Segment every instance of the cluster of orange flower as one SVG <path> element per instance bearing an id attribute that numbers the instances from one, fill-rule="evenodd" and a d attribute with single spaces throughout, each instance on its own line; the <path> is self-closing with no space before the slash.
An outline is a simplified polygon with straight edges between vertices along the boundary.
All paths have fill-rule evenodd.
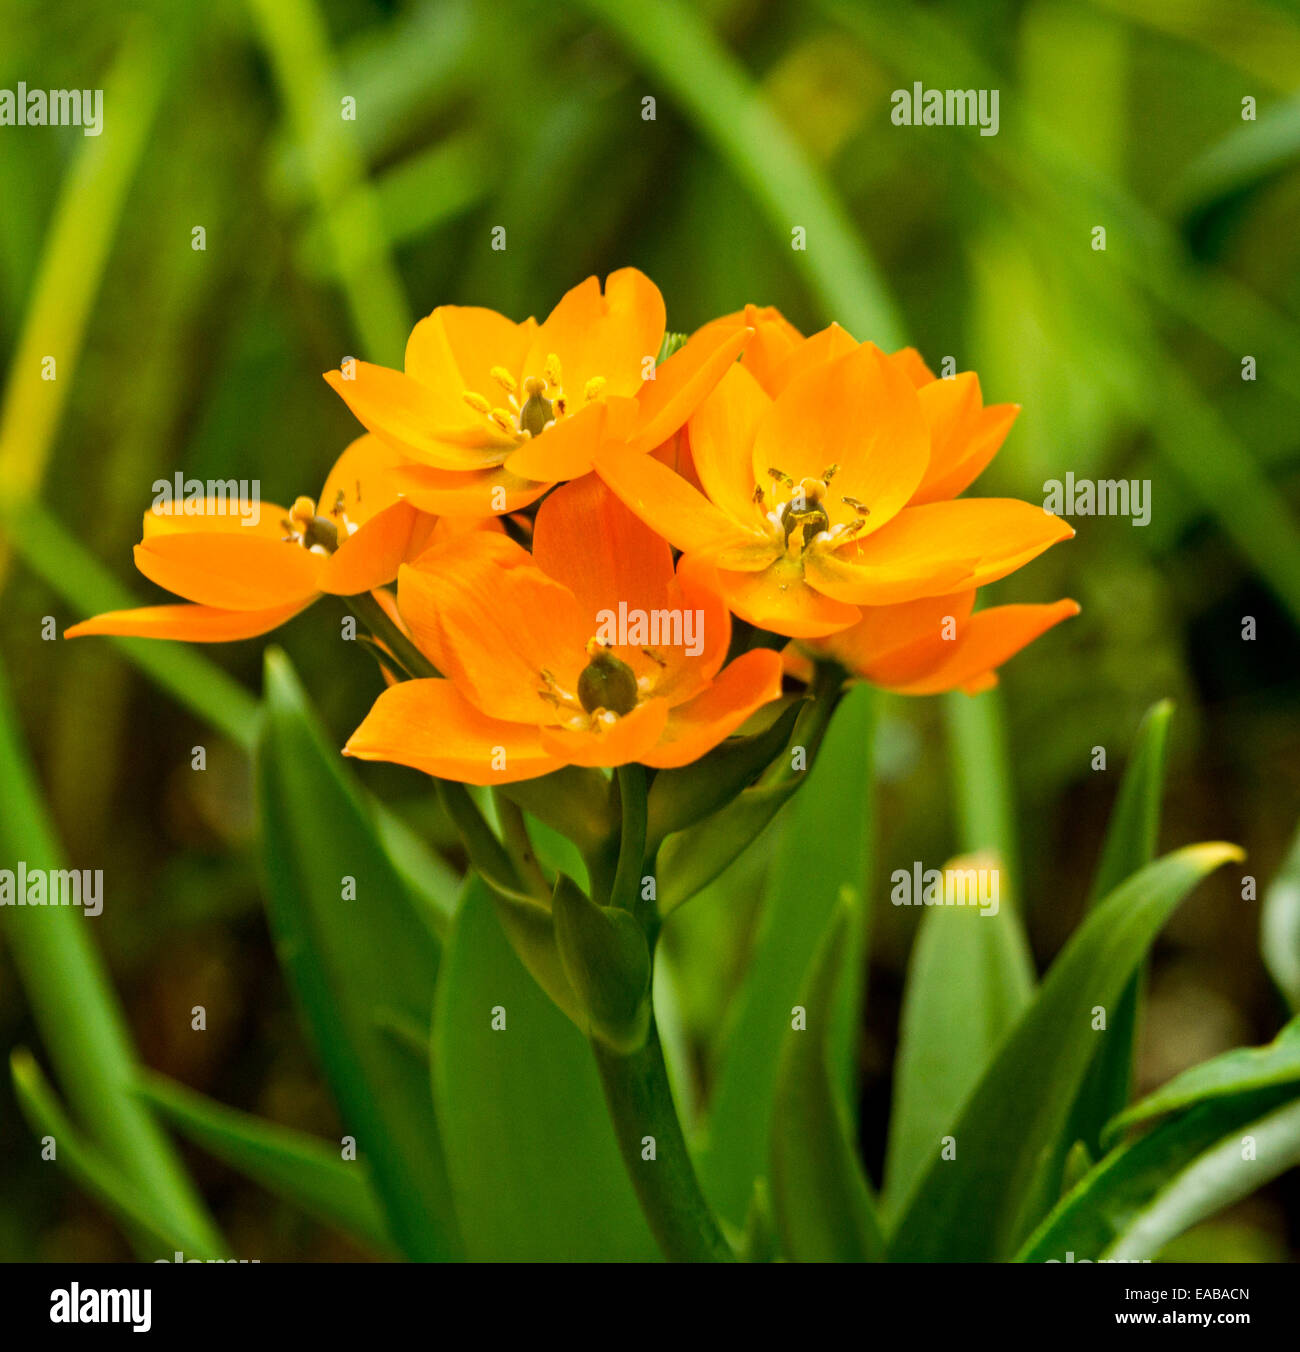
<path id="1" fill-rule="evenodd" d="M 976 588 L 1005 576 L 1072 532 L 1060 519 L 1019 500 L 958 498 L 997 452 L 1018 409 L 984 405 L 975 373 L 937 379 L 913 349 L 887 355 L 834 325 L 806 339 L 774 309 L 753 307 L 708 324 L 665 358 L 665 305 L 653 282 L 633 268 L 573 288 L 540 326 L 474 307 L 441 306 L 412 330 L 402 372 L 357 361 L 325 376 L 368 430 L 339 457 L 317 500 L 301 497 L 288 509 L 263 504 L 257 523 L 212 501 L 193 516 L 180 504 L 147 512 L 135 560 L 142 574 L 189 602 L 105 614 L 67 631 L 222 642 L 266 633 L 326 594 L 374 597 L 425 661 L 411 680 L 393 679 L 346 747 L 351 755 L 412 765 L 443 778 L 485 785 L 529 778 L 565 765 L 679 767 L 704 755 L 823 659 L 890 690 L 919 694 L 986 688 L 1001 663 L 1077 608 L 1073 601 L 972 610 Z"/>

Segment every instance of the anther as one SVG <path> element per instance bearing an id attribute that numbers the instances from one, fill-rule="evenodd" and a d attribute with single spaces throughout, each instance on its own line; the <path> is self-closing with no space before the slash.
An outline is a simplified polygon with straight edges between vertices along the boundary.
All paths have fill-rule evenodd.
<path id="1" fill-rule="evenodd" d="M 549 386 L 558 390 L 563 384 L 561 363 L 557 355 L 552 353 L 547 356 L 543 369 L 543 374 Z"/>
<path id="2" fill-rule="evenodd" d="M 492 377 L 507 393 L 512 395 L 516 393 L 517 387 L 515 380 L 503 366 L 494 366 L 490 372 Z"/>
<path id="3" fill-rule="evenodd" d="M 605 377 L 595 376 L 588 380 L 584 388 L 584 398 L 586 402 L 591 402 L 600 397 L 604 390 L 606 383 Z"/>
<path id="4" fill-rule="evenodd" d="M 491 404 L 483 395 L 470 391 L 464 391 L 462 397 L 469 406 L 478 412 L 485 414 L 490 413 Z"/>

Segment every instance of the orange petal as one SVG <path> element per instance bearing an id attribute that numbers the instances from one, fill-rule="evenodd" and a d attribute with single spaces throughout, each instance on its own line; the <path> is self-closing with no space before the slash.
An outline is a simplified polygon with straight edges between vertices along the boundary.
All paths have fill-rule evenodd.
<path id="1" fill-rule="evenodd" d="M 970 484 L 996 454 L 1019 410 L 1017 405 L 983 406 L 978 377 L 974 372 L 966 372 L 947 380 L 936 380 L 918 390 L 918 397 L 931 432 L 931 459 L 924 478 L 911 499 L 911 506 L 953 498 Z"/>
<path id="2" fill-rule="evenodd" d="M 1071 538 L 1075 532 L 1068 524 L 1039 507 L 1013 499 L 963 499 L 906 508 L 882 530 L 864 540 L 832 550 L 808 551 L 808 580 L 831 596 L 862 605 L 885 605 L 954 590 L 976 588 L 1008 575 L 1061 539 Z"/>
<path id="3" fill-rule="evenodd" d="M 400 492 L 394 476 L 397 468 L 405 463 L 399 453 L 379 437 L 368 433 L 352 441 L 338 458 L 326 479 L 317 502 L 318 514 L 336 522 L 343 515 L 355 528 L 395 502 Z"/>
<path id="4" fill-rule="evenodd" d="M 256 637 L 275 629 L 311 604 L 312 597 L 307 600 L 263 610 L 230 611 L 202 605 L 166 605 L 108 612 L 69 627 L 65 632 L 65 639 L 93 635 L 106 635 L 181 640 L 191 642 L 224 642 Z"/>
<path id="5" fill-rule="evenodd" d="M 964 634 L 964 628 L 973 608 L 975 592 L 971 590 L 891 605 L 866 607 L 858 624 L 810 645 L 830 655 L 851 671 L 881 686 L 891 686 L 920 675 L 946 659 Z"/>
<path id="6" fill-rule="evenodd" d="M 793 349 L 804 341 L 803 336 L 774 306 L 760 307 L 749 303 L 743 310 L 713 321 L 697 332 L 722 331 L 744 326 L 755 331 L 741 360 L 743 365 L 769 395 L 774 395 L 774 375 L 780 365 Z"/>
<path id="7" fill-rule="evenodd" d="M 990 674 L 999 666 L 1053 626 L 1079 612 L 1079 606 L 1073 600 L 1065 599 L 1052 604 L 1036 605 L 1013 605 L 994 607 L 971 616 L 957 642 L 946 646 L 951 650 L 945 658 L 924 674 L 886 687 L 903 694 L 918 695 L 934 694 L 958 688 L 976 690 L 988 687 Z"/>
<path id="8" fill-rule="evenodd" d="M 247 537 L 227 532 L 211 534 L 165 534 L 152 536 L 134 549 L 137 569 L 160 586 L 188 600 L 221 609 L 258 610 L 307 602 L 318 594 L 326 557 L 307 550 L 297 543 L 276 541 L 251 531 Z"/>
<path id="9" fill-rule="evenodd" d="M 186 501 L 169 500 L 152 507 L 143 514 L 142 538 L 146 543 L 159 536 L 183 534 L 199 536 L 229 533 L 244 539 L 256 537 L 280 542 L 286 533 L 285 521 L 289 510 L 272 502 L 236 498 L 203 497 Z"/>
<path id="10" fill-rule="evenodd" d="M 820 478 L 833 462 L 839 466 L 824 503 L 833 523 L 856 520 L 854 509 L 842 501 L 848 495 L 870 508 L 864 535 L 880 530 L 904 506 L 923 477 L 929 459 L 929 433 L 914 389 L 871 343 L 865 343 L 847 354 L 811 368 L 793 379 L 777 397 L 757 430 L 752 459 L 755 481 L 767 482 L 769 468 L 780 469 L 798 483 L 802 478 Z"/>
<path id="11" fill-rule="evenodd" d="M 557 717 L 555 701 L 546 699 L 543 673 L 549 671 L 567 693 L 576 693 L 577 676 L 586 663 L 585 645 L 593 632 L 572 594 L 532 564 L 527 553 L 504 536 L 480 532 L 425 553 L 415 567 L 405 566 L 399 571 L 398 596 L 402 616 L 415 642 L 476 706 L 493 717 L 533 723 L 553 722 Z"/>
<path id="12" fill-rule="evenodd" d="M 771 396 L 775 397 L 796 377 L 818 365 L 851 352 L 858 346 L 857 340 L 837 323 L 833 323 L 826 328 L 798 343 L 779 364 L 769 378 L 765 387 Z"/>
<path id="13" fill-rule="evenodd" d="M 515 444 L 515 438 L 497 429 L 488 418 L 474 412 L 462 399 L 454 417 L 449 413 L 446 389 L 436 391 L 400 371 L 357 361 L 348 380 L 338 371 L 327 371 L 324 377 L 364 426 L 406 457 L 444 469 L 472 469 L 499 462 Z"/>
<path id="14" fill-rule="evenodd" d="M 597 277 L 590 277 L 567 293 L 536 332 L 524 362 L 524 371 L 530 375 L 543 374 L 548 357 L 554 353 L 561 362 L 564 389 L 572 407 L 581 400 L 587 382 L 594 377 L 604 378 L 608 395 L 636 396 L 644 377 L 645 361 L 653 363 L 661 347 L 665 329 L 665 310 L 662 295 L 651 280 L 635 268 L 624 268 L 608 275 L 603 294 Z"/>
<path id="15" fill-rule="evenodd" d="M 490 372 L 500 366 L 518 382 L 522 377 L 524 359 L 537 328 L 536 321 L 529 319 L 520 325 L 494 311 L 482 307 L 441 306 L 415 325 L 406 345 L 405 372 L 429 388 L 443 401 L 448 426 L 468 422 L 463 394 L 467 391 L 482 395 L 495 404 L 502 402 L 504 392 Z"/>
<path id="16" fill-rule="evenodd" d="M 713 503 L 749 530 L 757 527 L 764 510 L 753 500 L 756 483 L 753 465 L 753 449 L 760 425 L 773 403 L 743 365 L 730 368 L 691 418 L 689 426 L 690 448 L 695 470 L 706 493 Z M 765 474 L 759 482 L 765 487 L 771 482 Z"/>
<path id="17" fill-rule="evenodd" d="M 621 601 L 630 608 L 651 611 L 672 603 L 673 563 L 669 544 L 644 523 L 595 475 L 562 485 L 543 502 L 536 517 L 533 542 L 533 561 L 542 571 L 575 595 L 579 610 L 595 634 L 598 612 L 617 609 Z"/>
<path id="18" fill-rule="evenodd" d="M 320 590 L 337 595 L 354 595 L 386 585 L 395 580 L 401 564 L 417 555 L 428 541 L 433 525 L 432 517 L 419 511 L 406 500 L 400 499 L 372 517 L 342 543 L 334 554 L 327 559 L 321 574 Z"/>
<path id="19" fill-rule="evenodd" d="M 543 495 L 552 485 L 518 477 L 503 465 L 468 471 L 452 471 L 408 463 L 394 470 L 395 482 L 411 503 L 423 511 L 446 517 L 479 518 L 493 514 L 508 514 L 526 507 Z"/>
<path id="20" fill-rule="evenodd" d="M 653 377 L 643 384 L 638 395 L 639 417 L 628 447 L 635 451 L 650 451 L 665 441 L 683 425 L 704 399 L 734 364 L 753 332 L 749 328 L 739 328 L 730 332 L 696 335 L 655 370 Z"/>
<path id="21" fill-rule="evenodd" d="M 684 479 L 651 456 L 607 448 L 594 464 L 597 474 L 639 518 L 684 552 L 707 551 L 733 546 L 739 547 L 762 540 L 758 533 L 744 531 L 731 517 L 715 506 Z"/>
<path id="22" fill-rule="evenodd" d="M 610 401 L 601 399 L 552 424 L 538 435 L 521 441 L 505 461 L 506 468 L 513 474 L 522 478 L 551 483 L 578 477 L 588 472 L 605 436 L 607 420 L 610 414 Z"/>
<path id="23" fill-rule="evenodd" d="M 783 559 L 761 571 L 745 572 L 719 569 L 717 575 L 723 596 L 734 613 L 757 627 L 792 637 L 818 637 L 846 628 L 859 620 L 859 608 L 831 598 L 807 584 L 797 563 Z"/>
<path id="24" fill-rule="evenodd" d="M 936 378 L 917 350 L 911 347 L 906 347 L 890 355 L 888 360 L 900 370 L 918 390 L 922 387 L 932 383 Z"/>
<path id="25" fill-rule="evenodd" d="M 545 750 L 568 764 L 592 767 L 613 767 L 643 760 L 663 734 L 668 715 L 667 701 L 660 699 L 650 699 L 639 704 L 630 712 L 598 731 L 563 727 L 543 727 L 540 731 L 541 743 Z"/>
<path id="26" fill-rule="evenodd" d="M 686 703 L 672 709 L 658 744 L 641 758 L 646 764 L 661 768 L 681 766 L 698 759 L 732 733 L 755 711 L 781 694 L 782 661 L 779 653 L 764 649 L 744 653 L 721 671 L 710 687 Z"/>
<path id="27" fill-rule="evenodd" d="M 563 762 L 543 749 L 537 727 L 490 718 L 479 711 L 459 693 L 450 680 L 420 679 L 396 684 L 383 692 L 344 748 L 344 754 L 362 759 L 406 765 L 438 777 L 481 786 L 501 784 L 537 777 L 559 767 Z"/>

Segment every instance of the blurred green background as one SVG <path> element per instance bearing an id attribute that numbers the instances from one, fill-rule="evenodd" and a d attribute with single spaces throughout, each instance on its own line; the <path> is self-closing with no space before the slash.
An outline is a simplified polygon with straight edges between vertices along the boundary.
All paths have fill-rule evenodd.
<path id="1" fill-rule="evenodd" d="M 1047 478 L 1151 479 L 1152 520 L 1078 519 L 1078 537 L 992 590 L 998 601 L 1078 598 L 1084 612 L 1010 665 L 999 700 L 1012 795 L 1016 881 L 1039 960 L 1051 958 L 1078 920 L 1119 771 L 1143 709 L 1164 695 L 1178 702 L 1162 847 L 1211 838 L 1241 842 L 1261 893 L 1289 849 L 1300 795 L 1300 10 L 1265 0 L 1122 0 L 904 5 L 766 3 L 276 0 L 99 7 L 9 0 L 0 87 L 104 88 L 105 130 L 0 127 L 0 639 L 8 685 L 57 830 L 74 864 L 104 870 L 110 905 L 94 927 L 145 1062 L 225 1102 L 337 1139 L 335 1113 L 296 1023 L 261 917 L 246 753 L 105 641 L 43 642 L 42 623 L 159 595 L 132 572 L 130 551 L 157 477 L 253 478 L 274 502 L 315 491 L 356 425 L 319 376 L 347 354 L 396 365 L 413 319 L 448 301 L 541 317 L 570 284 L 630 263 L 655 277 L 678 331 L 750 302 L 774 303 L 808 332 L 834 317 L 860 336 L 978 369 L 987 399 L 1024 405 L 1007 445 L 975 491 L 1040 500 Z M 884 903 L 890 869 L 945 860 L 972 834 L 961 808 L 964 716 L 942 700 L 880 702 L 876 919 L 862 1048 L 862 1148 L 878 1179 L 903 974 L 915 918 Z M 1197 891 L 1156 949 L 1138 1089 L 1227 1048 L 1272 1037 L 1284 1012 L 1258 954 L 1259 908 L 1231 869 Z M 755 940 L 761 847 L 731 882 L 690 906 L 667 932 L 697 1096 L 707 1094 L 714 1046 Z M 40 1156 L 0 1076 L 0 1257 L 120 1258 L 131 1252 L 111 1222 Z M 237 1253 L 267 1259 L 356 1257 L 344 1242 L 195 1152 L 185 1155 Z M 378 677 L 364 653 L 339 661 L 335 613 L 320 605 L 279 636 L 340 745 L 371 703 Z M 1278 1259 L 1300 1248 L 1300 1193 L 1294 1175 L 1182 1241 L 1186 1254 Z M 892 126 L 889 95 L 919 80 L 929 87 L 999 89 L 1001 129 Z M 171 647 L 155 649 L 155 676 L 239 723 L 246 710 L 210 677 L 212 662 L 255 692 L 263 643 L 205 649 L 203 667 L 177 667 Z M 422 780 L 393 767 L 360 767 L 365 781 L 457 859 Z M 41 1045 L 14 964 L 0 947 L 0 1044 Z M 208 1006 L 208 1032 L 189 1031 L 193 1004 Z M 57 381 L 39 381 L 44 356 L 57 355 Z M 191 772 L 191 748 L 202 744 L 208 772 Z"/>

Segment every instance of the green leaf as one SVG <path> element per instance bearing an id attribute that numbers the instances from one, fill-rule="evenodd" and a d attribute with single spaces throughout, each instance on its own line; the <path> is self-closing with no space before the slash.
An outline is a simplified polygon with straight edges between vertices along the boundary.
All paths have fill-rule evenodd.
<path id="1" fill-rule="evenodd" d="M 1273 1042 L 1262 1047 L 1235 1049 L 1186 1070 L 1115 1118 L 1105 1132 L 1106 1141 L 1111 1142 L 1129 1128 L 1163 1115 L 1184 1110 L 1210 1100 L 1271 1087 L 1300 1084 L 1300 1017 L 1286 1024 Z"/>
<path id="2" fill-rule="evenodd" d="M 170 1214 L 112 1161 L 84 1140 L 63 1109 L 32 1055 L 24 1049 L 16 1049 L 11 1056 L 11 1071 L 17 1100 L 34 1134 L 54 1138 L 55 1160 L 79 1186 L 106 1207 L 121 1223 L 145 1259 L 172 1258 L 177 1251 L 195 1259 L 224 1256 L 220 1245 L 213 1246 L 209 1234 L 188 1229 L 183 1218 Z"/>
<path id="3" fill-rule="evenodd" d="M 1032 961 L 1018 911 L 1003 898 L 995 915 L 972 907 L 928 907 L 922 915 L 913 946 L 903 1002 L 885 1170 L 884 1205 L 891 1214 L 898 1214 L 935 1152 L 938 1142 L 953 1129 L 966 1099 L 993 1058 L 1007 1031 L 1015 1024 L 1032 998 L 1034 979 Z M 991 856 L 969 856 L 949 866 L 994 867 Z"/>
<path id="4" fill-rule="evenodd" d="M 1300 1161 L 1300 1102 L 1292 1102 L 1238 1128 L 1199 1157 L 1158 1192 L 1102 1255 L 1103 1259 L 1121 1261 L 1156 1256 L 1165 1245 L 1187 1229 L 1255 1191 Z"/>
<path id="5" fill-rule="evenodd" d="M 1280 870 L 1264 896 L 1261 917 L 1261 947 L 1266 966 L 1293 1012 L 1300 1012 L 1300 833 L 1298 833 Z"/>
<path id="6" fill-rule="evenodd" d="M 1094 1007 L 1111 1008 L 1166 920 L 1191 888 L 1211 870 L 1242 855 L 1235 846 L 1216 843 L 1185 847 L 1148 866 L 1111 894 L 1089 914 L 1052 966 L 1037 995 L 1008 1036 L 966 1104 L 953 1131 L 955 1158 L 942 1159 L 938 1148 L 891 1241 L 891 1257 L 901 1261 L 994 1261 L 1009 1255 L 1027 1226 L 1033 1224 L 1034 1185 L 1044 1157 L 1056 1148 L 1095 1047 L 1092 1022 Z"/>
<path id="7" fill-rule="evenodd" d="M 651 960 L 645 935 L 634 917 L 624 909 L 597 906 L 563 873 L 557 880 L 552 906 L 556 939 L 568 983 L 579 998 L 592 1032 L 617 1051 L 627 1055 L 643 1045 L 649 1029 Z"/>
<path id="8" fill-rule="evenodd" d="M 383 1214 L 375 1198 L 366 1164 L 362 1160 L 344 1161 L 337 1146 L 218 1103 L 163 1076 L 148 1073 L 140 1083 L 139 1093 L 187 1138 L 239 1172 L 310 1215 L 377 1250 L 388 1251 L 393 1247 Z"/>
<path id="9" fill-rule="evenodd" d="M 165 1217 L 167 1231 L 197 1236 L 205 1253 L 222 1251 L 223 1241 L 166 1135 L 150 1113 L 130 1092 L 139 1070 L 125 1016 L 90 931 L 93 923 L 75 907 L 0 907 L 0 926 L 27 994 L 34 1019 L 69 1100 L 90 1137 L 135 1194 L 141 1207 Z M 29 868 L 62 869 L 66 863 L 17 728 L 2 667 L 0 669 L 0 859 L 25 861 Z"/>
<path id="10" fill-rule="evenodd" d="M 660 849 L 656 868 L 659 912 L 664 916 L 695 896 L 722 873 L 769 825 L 783 806 L 801 787 L 802 779 L 792 779 L 771 785 L 760 785 L 744 791 L 727 806 L 699 825 L 680 831 L 669 838 Z"/>
<path id="11" fill-rule="evenodd" d="M 1155 857 L 1165 776 L 1168 729 L 1174 706 L 1166 699 L 1153 706 L 1144 717 L 1112 811 L 1098 867 L 1089 896 L 1089 906 L 1093 906 Z M 1080 1139 L 1095 1159 L 1101 1153 L 1101 1134 L 1108 1120 L 1123 1109 L 1130 1097 L 1142 979 L 1139 970 L 1109 1014 L 1106 1031 L 1076 1101 L 1063 1149 Z M 1055 1190 L 1059 1168 L 1049 1166 L 1044 1181 L 1049 1193 Z"/>
<path id="12" fill-rule="evenodd" d="M 849 895 L 836 907 L 817 954 L 801 1004 L 805 1012 L 806 1028 L 787 1031 L 777 1073 L 771 1144 L 771 1181 L 774 1210 L 784 1256 L 798 1262 L 876 1262 L 883 1257 L 884 1243 L 872 1196 L 856 1153 L 848 1113 L 831 1067 L 832 1036 L 837 1008 L 836 988 L 847 974 L 846 956 L 857 956 L 848 941 L 854 909 Z"/>
<path id="13" fill-rule="evenodd" d="M 448 1165 L 470 1259 L 498 1261 L 651 1261 L 659 1253 L 638 1205 L 614 1140 L 589 1044 L 526 972 L 503 934 L 485 883 L 476 878 L 469 883 L 448 941 L 439 978 L 432 1044 L 433 1083 Z"/>
<path id="14" fill-rule="evenodd" d="M 700 1163 L 701 1180 L 715 1208 L 733 1224 L 742 1224 L 755 1181 L 768 1168 L 777 1064 L 789 1025 L 790 1011 L 803 991 L 817 948 L 844 887 L 854 896 L 853 915 L 845 934 L 847 979 L 839 985 L 840 1003 L 832 1034 L 832 1053 L 837 1090 L 852 1107 L 856 1097 L 850 1086 L 854 1041 L 858 1028 L 866 918 L 860 898 L 866 893 L 872 807 L 871 738 L 875 694 L 860 685 L 847 693 L 836 712 L 804 786 L 783 823 L 768 879 L 754 955 L 727 1024 Z M 676 878 L 663 863 L 659 871 L 665 887 L 673 887 Z M 730 807 L 711 820 L 716 822 L 732 813 Z"/>
<path id="15" fill-rule="evenodd" d="M 498 790 L 503 796 L 576 844 L 581 851 L 586 852 L 601 843 L 617 826 L 617 819 L 612 809 L 610 784 L 598 770 L 569 766 L 534 779 L 503 785 Z"/>
<path id="16" fill-rule="evenodd" d="M 1230 1137 L 1240 1159 L 1240 1131 L 1258 1117 L 1294 1100 L 1294 1086 L 1276 1086 L 1210 1099 L 1161 1124 L 1134 1141 L 1112 1151 L 1063 1197 L 1015 1256 L 1020 1262 L 1067 1261 L 1067 1256 L 1097 1261 L 1130 1232 L 1151 1203 L 1202 1155 Z M 1154 1259 L 1156 1254 L 1149 1251 L 1139 1256 Z M 1262 1176 L 1255 1181 L 1257 1186 L 1266 1181 Z"/>
<path id="17" fill-rule="evenodd" d="M 346 774 L 341 758 L 319 733 L 288 660 L 274 648 L 266 658 L 266 711 L 256 762 L 269 920 L 278 951 L 342 1113 L 345 1133 L 356 1138 L 359 1156 L 367 1161 L 392 1234 L 404 1253 L 416 1259 L 447 1259 L 460 1253 L 459 1237 L 425 1068 L 376 1020 L 379 1009 L 428 1028 L 440 949 L 418 901 L 381 845 L 373 819 Z M 355 899 L 343 900 L 344 878 L 355 879 Z"/>
<path id="18" fill-rule="evenodd" d="M 646 854 L 652 854 L 665 836 L 698 824 L 734 800 L 774 759 L 787 745 L 804 701 L 793 701 L 763 730 L 747 736 L 728 738 L 702 759 L 679 769 L 662 770 L 656 775 L 649 793 Z"/>

